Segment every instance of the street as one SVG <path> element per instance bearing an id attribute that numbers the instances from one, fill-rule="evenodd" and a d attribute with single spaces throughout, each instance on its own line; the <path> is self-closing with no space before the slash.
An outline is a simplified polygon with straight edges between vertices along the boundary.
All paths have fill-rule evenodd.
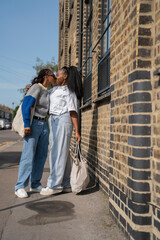
<path id="1" fill-rule="evenodd" d="M 8 130 L 0 130 L 0 148 L 1 148 L 3 144 L 3 146 L 13 142 L 21 139 L 21 137 L 17 134 L 11 130 L 10 129 Z"/>
<path id="2" fill-rule="evenodd" d="M 78 195 L 72 193 L 58 194 L 48 197 L 44 197 L 37 193 L 29 193 L 29 186 L 27 190 L 29 194 L 29 198 L 23 199 L 16 198 L 14 192 L 14 186 L 17 180 L 18 168 L 18 164 L 20 157 L 23 143 L 16 133 L 15 133 L 8 130 L 0 132 L 1 144 L 6 143 L 0 147 L 0 194 L 1 198 L 0 205 L 0 239 L 3 240 L 45 240 L 64 240 L 68 239 L 77 240 L 121 240 L 126 238 L 124 236 L 112 219 L 109 214 L 108 200 L 97 187 L 93 185 L 90 189 Z M 48 161 L 47 159 L 42 180 L 42 185 L 46 186 L 47 179 L 49 175 L 49 168 Z"/>

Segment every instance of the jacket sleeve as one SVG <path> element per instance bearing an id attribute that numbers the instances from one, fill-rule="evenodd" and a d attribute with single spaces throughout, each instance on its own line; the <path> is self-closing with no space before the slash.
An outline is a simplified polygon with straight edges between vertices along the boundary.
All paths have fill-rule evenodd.
<path id="1" fill-rule="evenodd" d="M 33 107 L 36 101 L 36 99 L 38 99 L 40 91 L 40 86 L 38 84 L 34 84 L 28 91 L 25 97 L 24 98 L 22 105 L 22 113 L 24 124 L 24 128 L 29 127 L 30 127 L 30 119 L 31 111 L 31 107 Z"/>

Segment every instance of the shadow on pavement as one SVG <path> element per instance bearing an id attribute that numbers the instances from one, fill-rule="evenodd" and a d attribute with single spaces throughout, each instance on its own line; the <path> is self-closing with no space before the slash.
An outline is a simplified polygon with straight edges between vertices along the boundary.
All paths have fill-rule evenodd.
<path id="1" fill-rule="evenodd" d="M 9 168 L 10 168 L 19 164 L 19 161 L 21 156 L 21 152 L 0 152 L 0 169 Z"/>
<path id="2" fill-rule="evenodd" d="M 78 195 L 86 195 L 94 193 L 98 191 L 99 191 L 99 187 L 98 184 L 93 185 L 95 186 L 88 186 L 87 189 L 77 194 Z"/>
<path id="3" fill-rule="evenodd" d="M 23 225 L 27 225 L 31 226 L 38 225 L 43 225 L 47 224 L 56 223 L 64 221 L 72 220 L 75 216 L 73 208 L 74 208 L 74 204 L 71 203 L 66 201 L 42 201 L 44 202 L 39 202 L 26 204 L 26 208 L 31 210 L 37 212 L 37 214 L 30 217 L 19 221 L 17 222 Z"/>
<path id="4" fill-rule="evenodd" d="M 12 209 L 23 206 L 27 204 L 41 201 L 47 199 L 51 198 L 58 195 L 59 194 L 61 193 L 57 193 L 57 194 L 50 196 L 45 197 L 38 199 L 26 202 L 26 201 L 19 204 L 13 205 L 6 208 L 0 209 L 0 212 Z M 24 199 L 19 199 L 19 201 L 24 201 Z M 27 197 L 26 199 L 28 199 Z"/>

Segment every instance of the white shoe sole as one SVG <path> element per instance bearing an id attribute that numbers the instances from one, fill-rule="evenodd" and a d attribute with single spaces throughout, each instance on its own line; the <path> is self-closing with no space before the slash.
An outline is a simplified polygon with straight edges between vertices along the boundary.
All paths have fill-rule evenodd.
<path id="1" fill-rule="evenodd" d="M 15 191 L 15 193 L 16 197 L 21 198 L 28 198 L 28 195 L 24 196 L 17 195 L 19 194 Z"/>
<path id="2" fill-rule="evenodd" d="M 46 192 L 48 191 L 44 192 L 46 191 L 41 191 L 40 194 L 46 196 L 54 195 L 55 194 L 63 192 L 62 191 L 62 189 L 54 189 L 53 192 Z"/>

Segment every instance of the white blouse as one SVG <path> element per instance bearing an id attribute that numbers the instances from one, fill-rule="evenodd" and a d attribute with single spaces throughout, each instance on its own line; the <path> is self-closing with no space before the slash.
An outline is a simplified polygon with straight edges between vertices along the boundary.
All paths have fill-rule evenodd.
<path id="1" fill-rule="evenodd" d="M 67 85 L 63 86 L 56 86 L 49 90 L 50 96 L 50 105 L 49 114 L 60 115 L 64 113 L 72 111 L 76 111 L 77 113 L 77 98 L 75 93 L 70 91 L 67 86 Z"/>

